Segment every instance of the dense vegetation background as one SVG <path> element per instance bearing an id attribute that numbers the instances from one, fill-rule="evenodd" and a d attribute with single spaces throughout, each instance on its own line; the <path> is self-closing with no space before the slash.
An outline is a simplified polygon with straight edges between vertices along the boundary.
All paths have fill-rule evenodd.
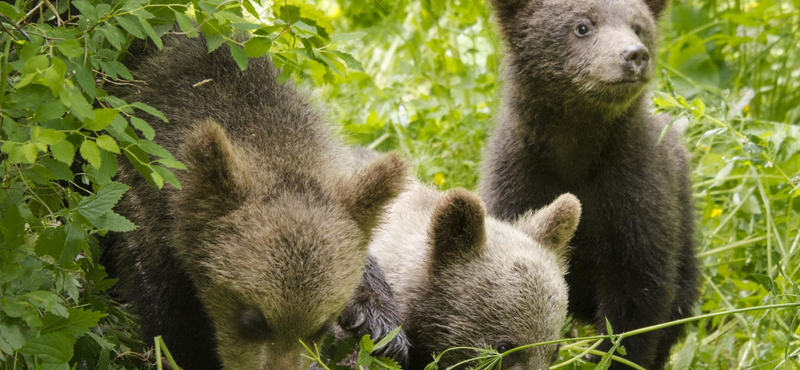
<path id="1" fill-rule="evenodd" d="M 156 187 L 179 186 L 171 171 L 184 169 L 171 155 L 150 141 L 157 132 L 136 116 L 160 113 L 142 104 L 106 96 L 102 86 L 111 83 L 137 83 L 119 61 L 133 38 L 148 39 L 158 47 L 160 36 L 176 21 L 189 37 L 204 32 L 213 48 L 226 42 L 243 69 L 248 58 L 269 54 L 290 78 L 312 90 L 326 104 L 353 144 L 401 152 L 414 161 L 419 178 L 443 188 L 476 187 L 482 148 L 497 111 L 503 49 L 495 31 L 487 1 L 387 0 L 262 1 L 57 1 L 19 0 L 0 4 L 0 115 L 0 178 L 0 362 L 5 369 L 94 369 L 147 367 L 164 348 L 159 340 L 135 338 L 133 320 L 108 293 L 113 283 L 100 264 L 96 235 L 133 229 L 132 224 L 111 210 L 127 188 L 113 181 L 118 160 L 129 160 Z M 696 314 L 685 340 L 674 349 L 673 369 L 800 369 L 800 204 L 800 0 L 676 0 L 663 19 L 653 108 L 671 113 L 675 121 L 671 129 L 685 131 L 685 142 L 693 156 L 693 172 L 703 292 Z M 556 368 L 593 369 L 581 357 L 597 340 L 573 340 L 565 344 Z M 580 337 L 594 334 L 587 328 L 568 326 L 564 335 Z M 251 31 L 255 37 L 244 44 L 232 35 L 234 29 Z"/>

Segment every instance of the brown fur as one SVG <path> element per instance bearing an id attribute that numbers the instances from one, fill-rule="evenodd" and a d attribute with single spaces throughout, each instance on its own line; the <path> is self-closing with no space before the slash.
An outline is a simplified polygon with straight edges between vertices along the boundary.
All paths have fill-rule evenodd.
<path id="1" fill-rule="evenodd" d="M 657 17 L 667 4 L 666 0 L 493 0 L 498 24 L 507 46 L 502 107 L 485 159 L 481 192 L 491 215 L 509 220 L 548 203 L 560 193 L 573 192 L 583 203 L 583 218 L 571 243 L 574 247 L 567 278 L 570 288 L 569 309 L 576 318 L 594 324 L 598 332 L 604 332 L 607 317 L 616 333 L 688 317 L 698 294 L 698 272 L 693 244 L 693 212 L 687 154 L 675 132 L 669 132 L 660 144 L 658 140 L 669 118 L 650 115 L 646 91 L 657 46 Z M 629 359 L 649 369 L 663 368 L 669 359 L 670 348 L 680 336 L 681 327 L 675 327 L 624 339 Z M 612 369 L 625 367 L 614 362 Z"/>
<path id="2" fill-rule="evenodd" d="M 571 233 L 577 225 L 580 206 L 573 196 L 565 195 L 552 206 L 540 211 L 541 219 L 560 220 L 565 224 L 551 225 L 555 229 L 543 231 L 527 222 L 540 222 L 540 219 L 521 220 L 516 227 L 486 216 L 484 207 L 476 196 L 464 190 L 454 190 L 442 193 L 415 182 L 409 190 L 402 194 L 391 206 L 386 225 L 378 228 L 369 250 L 384 272 L 399 309 L 399 314 L 411 343 L 410 370 L 423 369 L 431 360 L 433 355 L 455 346 L 496 347 L 513 347 L 557 338 L 565 319 L 567 290 L 563 275 L 565 267 L 560 256 L 565 253 L 567 238 L 557 244 L 552 244 L 554 233 Z M 503 360 L 504 369 L 546 369 L 557 347 L 547 346 L 518 352 Z M 444 368 L 476 353 L 461 352 L 444 356 L 439 368 Z"/>
<path id="3" fill-rule="evenodd" d="M 188 369 L 218 369 L 277 370 L 304 368 L 299 339 L 308 343 L 321 339 L 350 299 L 362 275 L 370 233 L 383 213 L 384 206 L 402 190 L 406 175 L 405 164 L 396 156 L 385 156 L 353 174 L 350 156 L 325 118 L 291 83 L 278 84 L 277 72 L 267 57 L 251 60 L 247 71 L 241 72 L 225 47 L 208 54 L 204 40 L 167 36 L 163 51 L 134 62 L 136 77 L 147 83 L 136 88 L 116 87 L 113 93 L 129 101 L 142 101 L 163 111 L 171 123 L 148 120 L 159 133 L 155 140 L 187 165 L 188 170 L 177 172 L 183 191 L 167 187 L 160 192 L 152 189 L 129 165 L 122 165 L 120 179 L 132 186 L 118 210 L 140 226 L 136 231 L 119 236 L 118 244 L 110 247 L 120 279 L 120 290 L 139 315 L 144 338 L 162 335 L 180 365 Z M 207 79 L 213 81 L 195 88 L 191 85 Z"/>

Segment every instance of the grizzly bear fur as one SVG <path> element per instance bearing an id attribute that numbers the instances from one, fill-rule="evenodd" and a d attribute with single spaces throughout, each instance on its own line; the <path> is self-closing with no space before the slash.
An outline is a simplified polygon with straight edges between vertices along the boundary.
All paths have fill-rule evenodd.
<path id="1" fill-rule="evenodd" d="M 573 249 L 567 280 L 570 288 L 569 310 L 575 317 L 595 325 L 598 332 L 604 333 L 606 317 L 616 333 L 690 316 L 698 293 L 698 272 L 693 239 L 693 214 L 687 154 L 675 132 L 668 132 L 659 144 L 659 138 L 669 118 L 650 115 L 646 90 L 653 71 L 657 44 L 657 18 L 666 5 L 666 0 L 492 0 L 500 31 L 506 42 L 505 81 L 497 127 L 489 142 L 482 175 L 481 193 L 490 214 L 503 219 L 512 219 L 525 212 L 545 205 L 557 195 L 568 192 L 576 195 L 583 205 L 583 217 L 572 243 Z M 622 343 L 628 352 L 626 358 L 648 369 L 663 368 L 681 332 L 680 326 L 626 338 Z M 624 367 L 616 362 L 611 368 Z"/>
<path id="2" fill-rule="evenodd" d="M 402 190 L 407 175 L 405 163 L 392 154 L 378 159 L 356 172 L 351 157 L 321 110 L 314 107 L 291 83 L 277 83 L 277 72 L 268 57 L 251 60 L 246 72 L 239 69 L 226 46 L 209 53 L 202 38 L 190 39 L 180 36 L 165 36 L 163 50 L 132 61 L 136 78 L 145 82 L 134 86 L 114 86 L 111 92 L 129 102 L 142 101 L 162 111 L 171 122 L 148 119 L 157 132 L 156 141 L 189 167 L 176 173 L 184 190 L 168 187 L 156 192 L 125 160 L 121 165 L 120 180 L 132 186 L 119 206 L 119 211 L 139 226 L 134 232 L 116 235 L 109 249 L 120 279 L 119 290 L 138 315 L 144 341 L 161 334 L 180 366 L 186 369 L 299 369 L 307 366 L 299 340 L 310 343 L 324 335 L 352 297 L 364 271 L 368 241 L 388 202 Z"/>

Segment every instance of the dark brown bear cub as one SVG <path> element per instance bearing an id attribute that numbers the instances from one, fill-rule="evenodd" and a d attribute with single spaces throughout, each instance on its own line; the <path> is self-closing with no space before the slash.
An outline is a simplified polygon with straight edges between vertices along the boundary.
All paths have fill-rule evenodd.
<path id="1" fill-rule="evenodd" d="M 144 340 L 161 334 L 181 367 L 193 370 L 292 370 L 307 368 L 299 341 L 317 342 L 330 328 L 353 295 L 363 273 L 371 233 L 386 206 L 403 189 L 407 170 L 399 157 L 388 155 L 355 172 L 348 152 L 321 111 L 313 106 L 293 85 L 277 83 L 277 71 L 267 57 L 251 60 L 247 71 L 240 71 L 226 46 L 209 53 L 204 39 L 166 36 L 163 51 L 133 61 L 135 76 L 147 84 L 115 87 L 115 94 L 129 101 L 142 101 L 161 110 L 171 121 L 165 124 L 150 120 L 158 133 L 156 141 L 186 164 L 189 170 L 177 172 L 184 190 L 166 188 L 158 193 L 124 160 L 120 179 L 132 186 L 118 210 L 140 226 L 133 232 L 117 236 L 111 250 L 123 295 L 139 315 Z"/>
<path id="2" fill-rule="evenodd" d="M 698 293 L 698 271 L 693 245 L 693 216 L 687 155 L 676 134 L 670 131 L 660 144 L 658 139 L 669 117 L 650 115 L 646 87 L 652 76 L 657 42 L 657 19 L 666 5 L 666 0 L 493 0 L 500 30 L 506 42 L 505 79 L 501 111 L 485 160 L 481 190 L 490 214 L 510 220 L 527 211 L 544 206 L 561 193 L 574 193 L 583 205 L 583 217 L 572 243 L 574 247 L 567 280 L 570 287 L 569 310 L 576 318 L 592 323 L 603 333 L 607 317 L 616 333 L 690 316 Z M 670 349 L 682 331 L 675 327 L 626 338 L 623 342 L 629 359 L 649 369 L 662 369 L 669 359 Z"/>

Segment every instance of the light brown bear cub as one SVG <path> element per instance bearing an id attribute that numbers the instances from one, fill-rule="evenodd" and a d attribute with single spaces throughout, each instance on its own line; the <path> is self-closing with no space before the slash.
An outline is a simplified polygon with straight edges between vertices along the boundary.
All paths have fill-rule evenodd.
<path id="1" fill-rule="evenodd" d="M 377 229 L 369 248 L 370 257 L 376 260 L 387 282 L 397 307 L 397 311 L 411 345 L 409 353 L 410 370 L 421 370 L 432 361 L 432 355 L 454 347 L 469 346 L 483 348 L 489 345 L 502 352 L 522 345 L 558 339 L 566 318 L 568 293 L 564 277 L 568 244 L 579 221 L 582 206 L 574 196 L 565 194 L 537 212 L 528 212 L 510 224 L 486 215 L 484 207 L 476 195 L 462 189 L 441 192 L 412 180 L 411 185 L 392 203 L 386 216 L 386 223 Z M 516 352 L 503 359 L 503 369 L 546 369 L 557 352 L 557 346 L 551 345 Z M 477 353 L 460 351 L 446 354 L 438 366 L 443 369 L 469 357 L 474 357 Z M 342 326 L 347 327 L 359 315 L 351 313 L 351 306 L 342 316 Z"/>
<path id="2" fill-rule="evenodd" d="M 403 189 L 407 168 L 397 156 L 388 155 L 353 173 L 348 152 L 324 117 L 291 83 L 279 84 L 275 68 L 267 57 L 251 60 L 247 70 L 241 72 L 225 46 L 209 54 L 204 39 L 167 36 L 163 51 L 133 61 L 135 77 L 147 83 L 136 87 L 114 87 L 114 93 L 128 101 L 142 101 L 161 110 L 171 120 L 167 125 L 150 119 L 158 134 L 156 141 L 186 164 L 189 170 L 177 172 L 184 190 L 169 188 L 157 192 L 128 164 L 121 167 L 121 180 L 133 186 L 120 205 L 120 211 L 139 226 L 135 232 L 117 236 L 110 249 L 120 280 L 120 290 L 139 316 L 145 341 L 161 334 L 181 367 L 193 370 L 286 370 L 307 368 L 299 341 L 316 342 L 326 333 L 351 298 L 363 274 L 368 242 L 385 206 Z"/>

